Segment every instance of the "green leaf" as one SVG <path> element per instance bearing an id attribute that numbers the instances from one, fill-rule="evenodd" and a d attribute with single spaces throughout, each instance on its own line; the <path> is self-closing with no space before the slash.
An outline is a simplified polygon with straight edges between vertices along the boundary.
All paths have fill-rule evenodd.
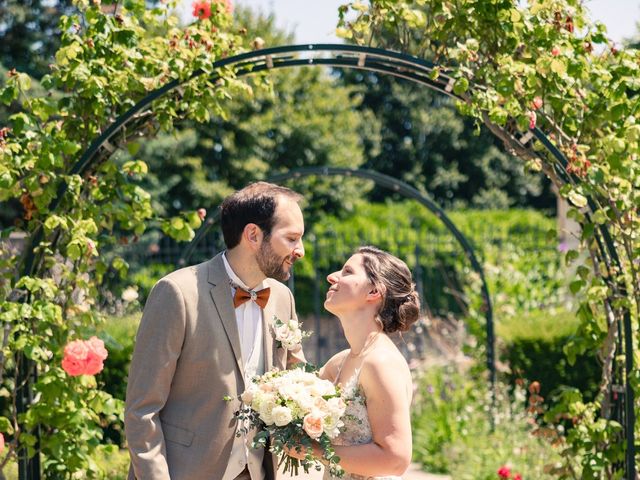
<path id="1" fill-rule="evenodd" d="M 0 432 L 12 435 L 14 431 L 13 426 L 9 419 L 3 416 L 0 416 Z"/>
<path id="2" fill-rule="evenodd" d="M 576 294 L 584 287 L 586 283 L 584 280 L 580 279 L 579 280 L 575 280 L 571 282 L 569 286 L 571 293 Z"/>
<path id="3" fill-rule="evenodd" d="M 587 198 L 574 190 L 572 190 L 568 195 L 568 200 L 574 205 L 579 208 L 583 208 L 587 206 L 588 202 L 587 203 Z"/>
<path id="4" fill-rule="evenodd" d="M 463 77 L 456 79 L 453 89 L 453 90 L 456 95 L 461 95 L 465 93 L 468 89 L 469 87 L 469 82 L 467 78 Z"/>
<path id="5" fill-rule="evenodd" d="M 561 76 L 564 76 L 567 72 L 567 65 L 565 61 L 559 58 L 555 58 L 551 60 L 550 67 L 553 72 Z"/>

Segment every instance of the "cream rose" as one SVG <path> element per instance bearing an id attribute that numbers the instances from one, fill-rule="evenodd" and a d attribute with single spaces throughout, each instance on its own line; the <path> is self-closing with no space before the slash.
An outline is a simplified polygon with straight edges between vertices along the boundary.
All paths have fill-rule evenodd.
<path id="1" fill-rule="evenodd" d="M 304 417 L 303 424 L 303 429 L 312 439 L 316 440 L 322 435 L 323 431 L 323 423 L 322 413 L 314 411 L 308 414 Z"/>
<path id="2" fill-rule="evenodd" d="M 259 415 L 261 420 L 267 425 L 271 425 L 274 423 L 273 418 L 273 410 L 277 405 L 273 397 L 265 398 L 263 402 L 261 402 Z"/>
<path id="3" fill-rule="evenodd" d="M 275 425 L 280 427 L 288 425 L 292 420 L 292 412 L 288 407 L 284 406 L 278 406 L 272 409 L 272 417 Z"/>

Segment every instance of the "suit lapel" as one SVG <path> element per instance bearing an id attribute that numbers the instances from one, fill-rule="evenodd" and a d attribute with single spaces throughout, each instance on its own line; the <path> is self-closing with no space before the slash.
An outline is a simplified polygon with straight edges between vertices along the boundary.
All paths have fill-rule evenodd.
<path id="1" fill-rule="evenodd" d="M 219 254 L 211 260 L 209 267 L 208 280 L 212 287 L 210 291 L 211 297 L 228 339 L 236 361 L 239 370 L 244 378 L 244 370 L 238 329 L 236 321 L 235 310 L 232 303 L 230 283 L 228 275 L 227 276 L 221 254 Z"/>

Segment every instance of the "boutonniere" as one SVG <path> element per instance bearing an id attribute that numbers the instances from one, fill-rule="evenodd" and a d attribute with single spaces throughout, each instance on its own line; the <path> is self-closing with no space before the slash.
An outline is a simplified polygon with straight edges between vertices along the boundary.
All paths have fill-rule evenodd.
<path id="1" fill-rule="evenodd" d="M 274 315 L 272 326 L 275 339 L 276 339 L 278 348 L 284 348 L 288 350 L 293 350 L 299 345 L 300 345 L 303 339 L 311 336 L 313 332 L 305 332 L 301 330 L 302 324 L 294 319 L 290 319 L 287 321 L 283 321 Z"/>

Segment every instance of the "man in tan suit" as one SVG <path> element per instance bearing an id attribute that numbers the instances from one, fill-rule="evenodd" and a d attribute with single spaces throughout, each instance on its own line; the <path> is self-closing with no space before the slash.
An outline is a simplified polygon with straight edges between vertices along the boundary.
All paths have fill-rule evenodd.
<path id="1" fill-rule="evenodd" d="M 304 225 L 299 205 L 300 195 L 288 189 L 259 181 L 231 195 L 222 203 L 220 221 L 227 250 L 207 262 L 173 272 L 159 281 L 149 295 L 138 332 L 129 375 L 125 413 L 125 430 L 131 457 L 129 479 L 150 480 L 198 480 L 271 479 L 275 477 L 272 455 L 251 447 L 251 438 L 236 434 L 239 426 L 234 414 L 240 407 L 238 398 L 252 376 L 277 367 L 281 369 L 304 360 L 300 345 L 291 352 L 278 347 L 272 335 L 273 316 L 282 319 L 297 318 L 292 293 L 280 281 L 288 280 L 293 263 L 304 255 L 302 240 Z M 227 396 L 235 400 L 224 401 Z"/>

